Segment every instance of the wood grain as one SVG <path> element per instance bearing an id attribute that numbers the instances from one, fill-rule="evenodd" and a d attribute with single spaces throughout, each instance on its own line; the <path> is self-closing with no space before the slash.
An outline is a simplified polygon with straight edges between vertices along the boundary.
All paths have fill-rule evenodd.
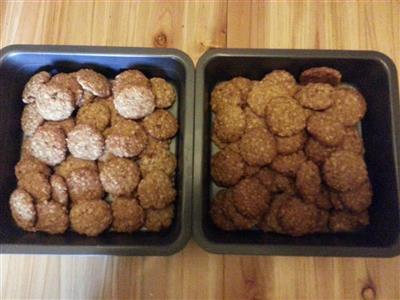
<path id="1" fill-rule="evenodd" d="M 213 47 L 356 49 L 370 49 L 385 52 L 400 66 L 400 2 L 396 1 L 331 1 L 262 2 L 264 1 L 161 1 L 0 1 L 0 47 L 17 43 L 168 47 L 174 47 L 186 51 L 195 62 L 206 49 Z M 206 253 L 191 241 L 183 251 L 170 257 L 146 257 L 34 256 L 0 255 L 0 299 L 32 299 L 36 298 L 53 299 L 194 299 L 359 299 L 369 297 L 384 299 L 400 299 L 400 258 L 378 259 L 227 256 L 219 256 Z"/>

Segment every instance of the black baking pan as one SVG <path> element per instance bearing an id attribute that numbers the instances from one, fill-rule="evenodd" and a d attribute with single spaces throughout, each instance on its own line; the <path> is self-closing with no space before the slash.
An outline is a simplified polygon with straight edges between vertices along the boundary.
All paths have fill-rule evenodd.
<path id="1" fill-rule="evenodd" d="M 288 50 L 215 49 L 207 52 L 198 60 L 196 72 L 194 185 L 193 229 L 195 241 L 207 251 L 224 254 L 315 256 L 391 257 L 400 254 L 399 181 L 398 173 L 399 169 L 399 108 L 398 81 L 395 66 L 391 59 L 379 52 L 363 51 Z M 374 192 L 373 204 L 370 208 L 370 224 L 364 231 L 348 234 L 318 234 L 296 238 L 258 231 L 237 232 L 225 232 L 215 227 L 208 214 L 211 199 L 217 190 L 210 177 L 210 156 L 217 150 L 211 142 L 211 122 L 212 116 L 209 104 L 209 96 L 216 83 L 238 76 L 242 76 L 257 80 L 261 79 L 265 74 L 275 69 L 285 69 L 297 78 L 302 71 L 309 67 L 328 66 L 339 70 L 343 75 L 343 80 L 360 90 L 365 97 L 368 104 L 368 111 L 361 125 L 361 129 L 366 151 L 365 158 L 372 183 Z"/>
<path id="2" fill-rule="evenodd" d="M 12 45 L 2 49 L 0 57 L 0 97 L 1 101 L 0 118 L 1 122 L 0 134 L 0 244 L 2 253 L 92 254 L 131 255 L 171 255 L 185 246 L 191 235 L 192 170 L 193 146 L 194 92 L 194 68 L 191 59 L 181 51 L 173 49 L 124 48 L 108 47 Z M 42 233 L 28 233 L 21 230 L 14 225 L 8 205 L 9 195 L 17 185 L 13 169 L 19 158 L 22 134 L 20 120 L 23 105 L 21 98 L 22 89 L 29 78 L 38 71 L 45 70 L 53 73 L 75 71 L 84 67 L 91 68 L 111 78 L 125 69 L 134 68 L 141 70 L 147 77 L 160 76 L 171 82 L 177 90 L 178 100 L 171 111 L 177 116 L 180 126 L 178 136 L 172 146 L 178 160 L 176 179 L 177 198 L 175 219 L 170 229 L 159 233 L 139 232 L 131 235 L 108 232 L 96 238 L 85 237 L 71 232 L 56 237 Z"/>

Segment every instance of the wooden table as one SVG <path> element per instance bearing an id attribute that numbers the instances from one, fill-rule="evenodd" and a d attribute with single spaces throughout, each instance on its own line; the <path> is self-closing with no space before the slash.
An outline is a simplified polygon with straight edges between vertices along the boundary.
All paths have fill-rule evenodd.
<path id="1" fill-rule="evenodd" d="M 331 2 L 313 1 L 297 1 L 290 4 L 276 1 L 263 2 L 259 1 L 201 1 L 195 2 L 171 1 L 156 2 L 110 1 L 0 1 L 0 47 L 16 43 L 167 47 L 179 48 L 186 52 L 196 61 L 206 49 L 213 47 L 351 49 L 371 49 L 386 52 L 400 67 L 400 1 L 395 1 L 337 1 Z M 208 254 L 191 241 L 183 251 L 171 257 L 151 257 L 25 256 L 1 255 L 1 299 L 38 298 L 58 298 L 81 299 L 97 298 L 202 299 L 328 299 L 361 298 L 400 299 L 400 258 L 380 259 L 225 256 L 220 256 Z"/>

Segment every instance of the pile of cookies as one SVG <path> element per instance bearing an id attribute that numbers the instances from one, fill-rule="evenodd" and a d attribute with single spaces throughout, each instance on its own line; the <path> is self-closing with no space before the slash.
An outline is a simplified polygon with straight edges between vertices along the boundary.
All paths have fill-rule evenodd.
<path id="1" fill-rule="evenodd" d="M 143 229 L 150 231 L 158 231 L 168 228 L 173 221 L 176 192 L 174 185 L 174 177 L 177 164 L 175 155 L 169 150 L 171 140 L 178 132 L 178 121 L 168 109 L 176 102 L 176 92 L 173 86 L 162 78 L 148 78 L 138 70 L 126 70 L 111 80 L 91 69 L 82 69 L 73 73 L 59 73 L 53 76 L 44 71 L 35 74 L 25 86 L 22 97 L 25 104 L 22 115 L 21 124 L 24 135 L 21 158 L 15 168 L 18 186 L 10 197 L 10 206 L 12 215 L 18 227 L 31 232 L 39 231 L 51 234 L 63 234 L 69 227 L 77 233 L 89 236 L 96 236 L 107 230 L 130 233 Z"/>
<path id="2" fill-rule="evenodd" d="M 283 70 L 274 70 L 259 81 L 252 81 L 246 78 L 239 77 L 217 84 L 212 92 L 210 104 L 215 116 L 213 124 L 212 142 L 220 149 L 211 159 L 211 175 L 215 184 L 224 188 L 218 191 L 210 206 L 210 215 L 216 226 L 226 231 L 259 229 L 294 236 L 301 236 L 318 232 L 350 232 L 359 230 L 369 223 L 368 209 L 372 199 L 372 190 L 363 156 L 364 152 L 363 142 L 356 127 L 366 113 L 366 102 L 362 95 L 354 88 L 341 82 L 341 72 L 327 67 L 317 67 L 306 70 L 299 76 L 299 84 L 291 74 Z"/>

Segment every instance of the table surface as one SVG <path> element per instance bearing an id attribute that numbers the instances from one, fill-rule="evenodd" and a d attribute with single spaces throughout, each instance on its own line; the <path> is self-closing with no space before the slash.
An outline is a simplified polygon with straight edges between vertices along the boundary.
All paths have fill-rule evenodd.
<path id="1" fill-rule="evenodd" d="M 341 1 L 298 1 L 287 3 L 276 1 L 198 1 L 194 2 L 172 1 L 153 2 L 147 1 L 0 1 L 0 47 L 17 43 L 28 44 L 58 44 L 124 46 L 169 47 L 179 48 L 186 52 L 196 61 L 206 49 L 213 47 L 347 49 L 368 49 L 382 51 L 391 57 L 400 67 L 400 1 Z M 400 257 L 387 259 L 230 256 L 221 256 L 208 254 L 191 241 L 183 251 L 170 257 L 50 256 L 33 256 L 1 255 L 0 299 L 41 298 L 89 299 L 94 298 L 199 299 L 354 299 L 359 298 L 400 299 Z"/>

